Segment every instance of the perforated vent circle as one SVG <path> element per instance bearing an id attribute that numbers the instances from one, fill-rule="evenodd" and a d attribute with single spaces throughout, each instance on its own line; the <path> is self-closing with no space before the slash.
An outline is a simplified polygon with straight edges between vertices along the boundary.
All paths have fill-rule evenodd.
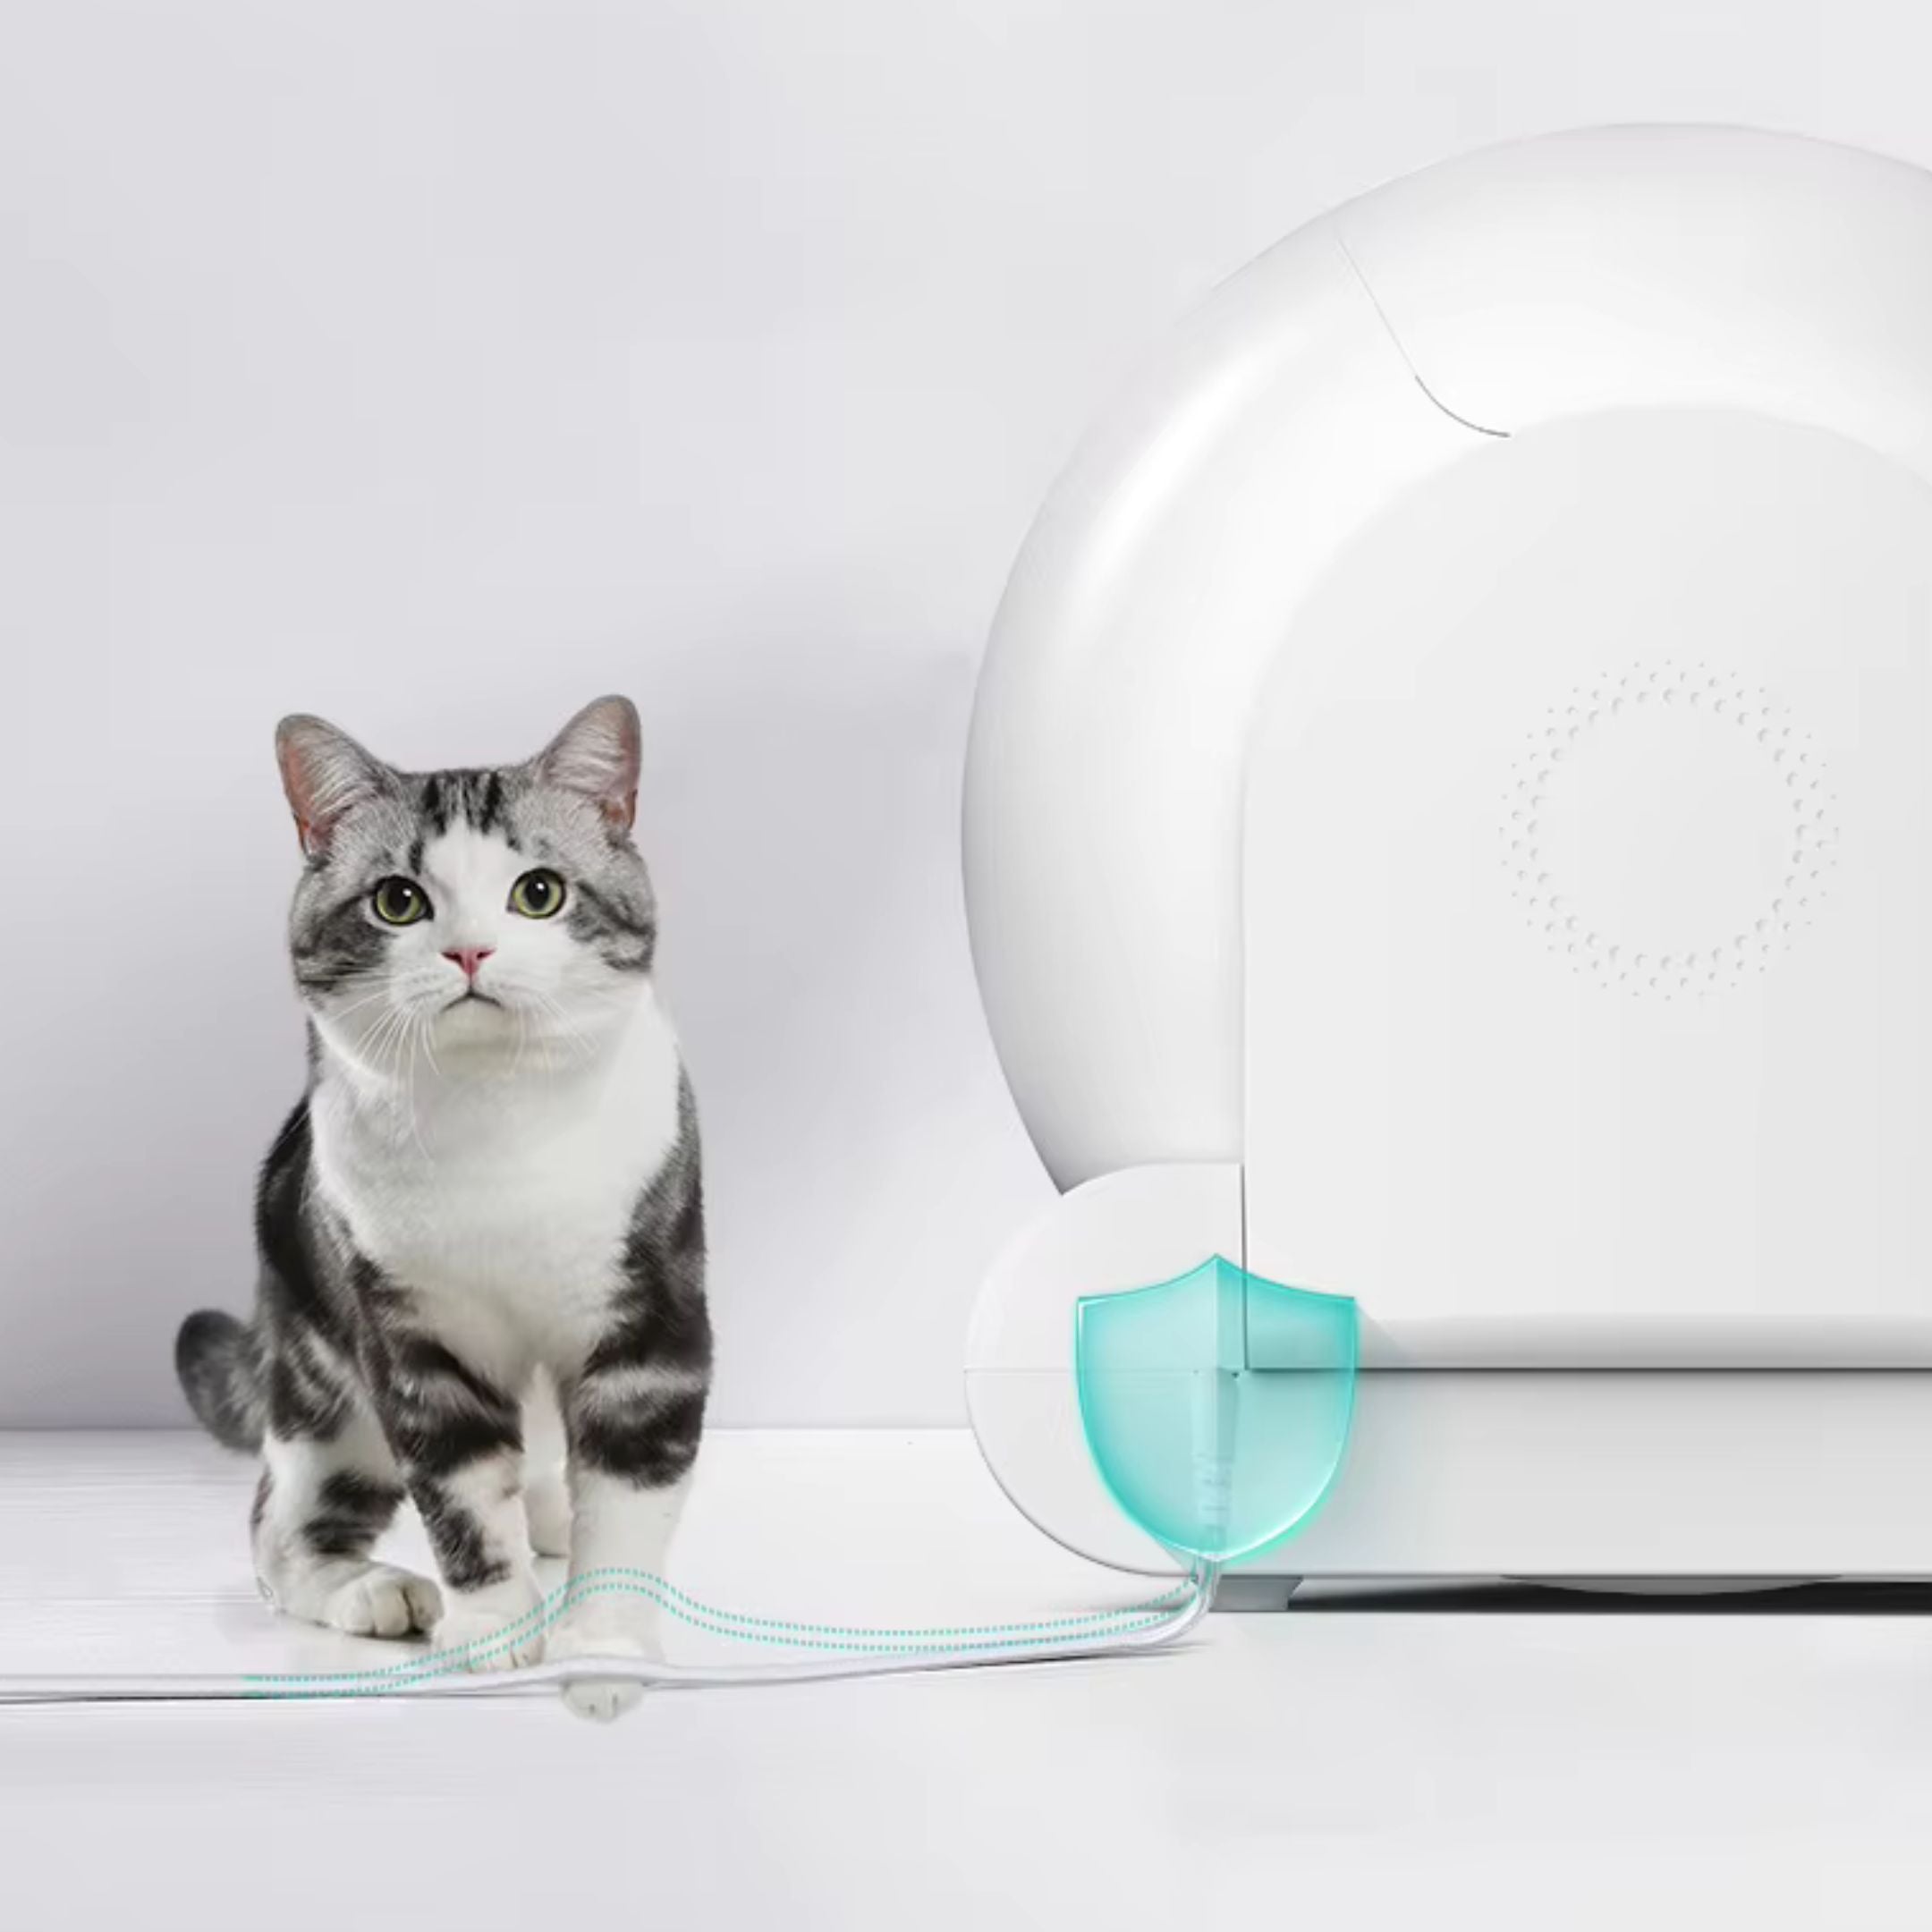
<path id="1" fill-rule="evenodd" d="M 1555 959 L 1580 979 L 1625 996 L 1668 1000 L 1723 995 L 1765 970 L 1816 920 L 1827 896 L 1839 835 L 1830 778 L 1809 733 L 1767 688 L 1703 664 L 1641 661 L 1572 691 L 1531 729 L 1504 795 L 1498 844 L 1511 892 L 1528 929 Z"/>

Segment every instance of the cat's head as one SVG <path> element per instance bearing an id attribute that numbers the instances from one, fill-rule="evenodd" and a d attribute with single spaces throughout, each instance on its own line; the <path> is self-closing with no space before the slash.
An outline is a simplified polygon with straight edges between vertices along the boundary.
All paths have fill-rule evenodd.
<path id="1" fill-rule="evenodd" d="M 543 1050 L 546 1058 L 589 1049 L 628 1013 L 649 977 L 657 930 L 649 877 L 631 838 L 640 760 L 639 717 L 628 699 L 606 696 L 584 708 L 532 759 L 509 767 L 408 774 L 385 764 L 334 725 L 307 715 L 285 718 L 276 731 L 277 757 L 305 860 L 291 911 L 290 946 L 298 989 L 325 1039 L 374 1071 L 398 1072 L 422 1058 L 461 1065 Z"/>

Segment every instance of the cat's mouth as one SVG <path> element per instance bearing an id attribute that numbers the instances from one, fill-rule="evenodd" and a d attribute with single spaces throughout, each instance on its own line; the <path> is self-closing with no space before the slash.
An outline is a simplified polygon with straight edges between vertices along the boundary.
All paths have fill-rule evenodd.
<path id="1" fill-rule="evenodd" d="M 504 1002 L 472 987 L 445 1004 L 441 1011 L 445 1013 L 473 1004 L 484 1005 L 503 1010 Z"/>

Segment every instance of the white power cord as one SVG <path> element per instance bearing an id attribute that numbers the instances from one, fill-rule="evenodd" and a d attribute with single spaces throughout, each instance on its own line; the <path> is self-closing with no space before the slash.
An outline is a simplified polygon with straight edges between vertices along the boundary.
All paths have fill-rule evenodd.
<path id="1" fill-rule="evenodd" d="M 831 1644 L 846 1654 L 743 1665 L 677 1665 L 630 1657 L 584 1657 L 495 1669 L 471 1670 L 461 1653 L 429 1653 L 375 1671 L 300 1675 L 204 1674 L 0 1675 L 0 1704 L 288 1700 L 377 1697 L 450 1698 L 514 1695 L 584 1682 L 631 1682 L 656 1690 L 747 1687 L 1045 1662 L 1150 1650 L 1171 1644 L 1197 1624 L 1211 1606 L 1219 1565 L 1202 1563 L 1192 1571 L 1181 1600 L 1069 1621 L 1100 1628 L 1059 1638 L 1004 1635 L 1054 1627 L 1046 1624 L 990 1626 L 979 1634 L 963 1628 L 945 1634 L 965 1640 L 952 1644 L 924 1641 L 924 1633 L 843 1632 Z M 708 1612 L 654 1578 L 648 1587 L 632 1585 L 686 1621 L 726 1635 L 760 1641 L 765 1630 L 806 1631 L 806 1626 L 768 1624 L 725 1612 Z M 547 1621 L 567 1607 L 574 1585 L 557 1592 Z M 809 1648 L 814 1638 L 776 1639 Z M 877 1648 L 863 1648 L 864 1638 L 885 1639 Z"/>

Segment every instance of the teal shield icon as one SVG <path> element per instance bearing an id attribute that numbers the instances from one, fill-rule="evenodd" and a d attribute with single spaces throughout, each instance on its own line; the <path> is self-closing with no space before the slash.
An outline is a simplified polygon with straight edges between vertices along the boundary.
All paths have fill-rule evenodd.
<path id="1" fill-rule="evenodd" d="M 1153 1286 L 1083 1298 L 1076 1305 L 1076 1368 L 1080 1414 L 1089 1449 L 1107 1489 L 1128 1515 L 1163 1545 L 1187 1556 L 1231 1564 L 1281 1540 L 1309 1519 L 1329 1491 L 1341 1467 L 1352 1420 L 1360 1343 L 1354 1300 L 1273 1284 L 1217 1256 L 1182 1276 Z"/>

